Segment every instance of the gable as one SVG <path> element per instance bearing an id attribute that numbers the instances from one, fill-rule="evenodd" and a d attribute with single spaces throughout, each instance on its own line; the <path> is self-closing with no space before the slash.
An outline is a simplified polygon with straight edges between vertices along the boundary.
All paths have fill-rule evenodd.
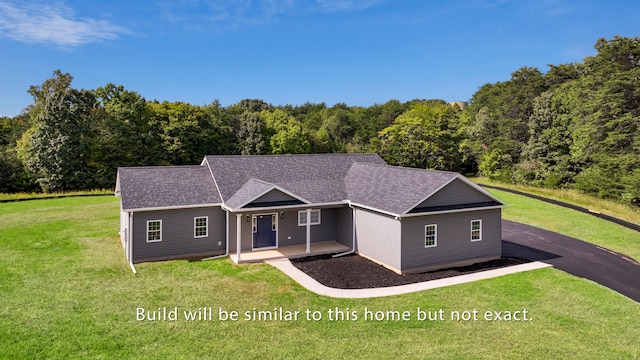
<path id="1" fill-rule="evenodd" d="M 488 196 L 459 179 L 455 179 L 421 203 L 416 206 L 415 209 L 424 208 L 448 206 L 466 204 L 472 204 L 494 202 L 496 200 Z"/>
<path id="2" fill-rule="evenodd" d="M 244 206 L 243 208 L 263 207 L 272 206 L 295 205 L 301 204 L 305 204 L 301 200 L 294 197 L 274 188 L 263 195 L 257 198 Z"/>

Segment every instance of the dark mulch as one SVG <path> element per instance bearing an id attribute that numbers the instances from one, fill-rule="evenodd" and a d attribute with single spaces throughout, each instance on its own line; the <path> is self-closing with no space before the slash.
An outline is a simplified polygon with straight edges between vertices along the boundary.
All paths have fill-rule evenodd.
<path id="1" fill-rule="evenodd" d="M 491 261 L 465 266 L 414 274 L 400 275 L 386 268 L 360 256 L 352 254 L 336 258 L 331 255 L 323 255 L 290 260 L 293 265 L 319 282 L 329 287 L 347 289 L 361 289 L 402 285 L 444 278 L 525 263 L 530 261 L 516 258 L 503 258 Z"/>

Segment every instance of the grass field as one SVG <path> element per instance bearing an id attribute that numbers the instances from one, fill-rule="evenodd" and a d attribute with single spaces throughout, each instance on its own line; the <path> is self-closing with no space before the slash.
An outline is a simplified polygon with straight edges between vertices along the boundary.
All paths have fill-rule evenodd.
<path id="1" fill-rule="evenodd" d="M 517 190 L 565 202 L 603 213 L 635 224 L 640 225 L 640 208 L 634 207 L 617 201 L 597 198 L 589 195 L 583 194 L 575 190 L 567 189 L 553 189 L 529 186 L 510 184 L 492 181 L 487 178 L 472 178 L 473 181 L 480 184 L 491 185 Z"/>
<path id="2" fill-rule="evenodd" d="M 138 275 L 133 275 L 124 258 L 117 234 L 119 221 L 118 199 L 110 197 L 81 197 L 0 204 L 0 359 L 53 358 L 108 358 L 131 359 L 188 358 L 349 358 L 544 359 L 550 358 L 627 359 L 640 358 L 640 304 L 596 284 L 553 269 L 544 269 L 456 286 L 393 297 L 356 300 L 326 298 L 307 292 L 278 270 L 264 264 L 234 266 L 228 259 L 199 262 L 175 261 L 138 264 Z M 640 254 L 638 236 L 626 237 L 621 226 L 599 231 L 605 222 L 586 225 L 565 209 L 550 210 L 532 200 L 496 192 L 498 196 L 510 204 L 504 211 L 506 217 L 561 230 L 572 236 L 584 235 L 595 241 L 627 249 L 630 254 Z M 244 311 L 279 309 L 301 312 L 298 321 L 245 320 Z M 155 309 L 179 310 L 178 320 L 140 321 L 136 319 L 136 308 Z M 518 311 L 527 310 L 531 321 L 487 321 L 482 318 L 485 311 Z M 364 320 L 365 308 L 370 311 L 409 311 L 410 321 Z M 212 307 L 212 320 L 185 321 L 182 311 Z M 445 320 L 417 321 L 417 307 L 436 312 L 441 309 Z M 357 320 L 329 321 L 328 311 L 337 308 L 359 316 Z M 451 321 L 450 311 L 470 311 L 479 310 L 478 320 Z M 239 311 L 239 321 L 219 321 L 219 307 L 227 311 Z M 320 321 L 306 321 L 306 309 L 324 315 Z M 611 240 L 612 232 L 622 234 Z"/>

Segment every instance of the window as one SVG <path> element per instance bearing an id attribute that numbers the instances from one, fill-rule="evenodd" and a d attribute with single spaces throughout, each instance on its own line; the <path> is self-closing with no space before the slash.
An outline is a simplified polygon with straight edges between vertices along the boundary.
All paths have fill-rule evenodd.
<path id="1" fill-rule="evenodd" d="M 321 210 L 317 209 L 315 210 L 311 210 L 310 213 L 310 225 L 317 225 L 321 223 L 321 218 L 320 211 Z M 306 210 L 302 210 L 298 212 L 298 225 L 301 226 L 306 226 L 307 224 L 307 212 Z"/>
<path id="2" fill-rule="evenodd" d="M 208 218 L 209 217 L 206 216 L 202 217 L 195 217 L 194 220 L 194 237 L 197 238 L 208 237 Z"/>
<path id="3" fill-rule="evenodd" d="M 276 221 L 277 216 L 274 213 L 272 216 L 271 214 L 271 219 L 272 231 L 276 231 L 276 223 L 277 219 Z"/>
<path id="4" fill-rule="evenodd" d="M 150 220 L 148 221 L 147 222 L 147 242 L 158 242 L 162 240 L 162 221 L 160 220 Z"/>
<path id="5" fill-rule="evenodd" d="M 472 220 L 471 223 L 471 241 L 481 241 L 482 239 L 482 221 L 480 220 Z"/>
<path id="6" fill-rule="evenodd" d="M 433 224 L 431 225 L 426 225 L 425 228 L 425 247 L 433 247 L 437 246 L 437 225 Z"/>
<path id="7" fill-rule="evenodd" d="M 257 233 L 257 218 L 254 214 L 254 216 L 252 216 L 252 233 Z"/>

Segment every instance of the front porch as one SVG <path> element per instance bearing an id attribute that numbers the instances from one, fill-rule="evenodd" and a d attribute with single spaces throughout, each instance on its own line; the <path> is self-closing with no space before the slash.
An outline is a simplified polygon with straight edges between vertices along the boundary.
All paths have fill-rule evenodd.
<path id="1" fill-rule="evenodd" d="M 329 241 L 325 242 L 311 243 L 311 247 L 310 252 L 306 252 L 306 244 L 293 245 L 280 247 L 276 249 L 247 252 L 241 252 L 240 262 L 238 262 L 238 258 L 237 253 L 230 254 L 230 257 L 234 263 L 246 263 L 260 262 L 266 260 L 285 258 L 296 258 L 319 255 L 345 252 L 350 250 L 350 248 L 342 244 L 335 241 Z"/>

